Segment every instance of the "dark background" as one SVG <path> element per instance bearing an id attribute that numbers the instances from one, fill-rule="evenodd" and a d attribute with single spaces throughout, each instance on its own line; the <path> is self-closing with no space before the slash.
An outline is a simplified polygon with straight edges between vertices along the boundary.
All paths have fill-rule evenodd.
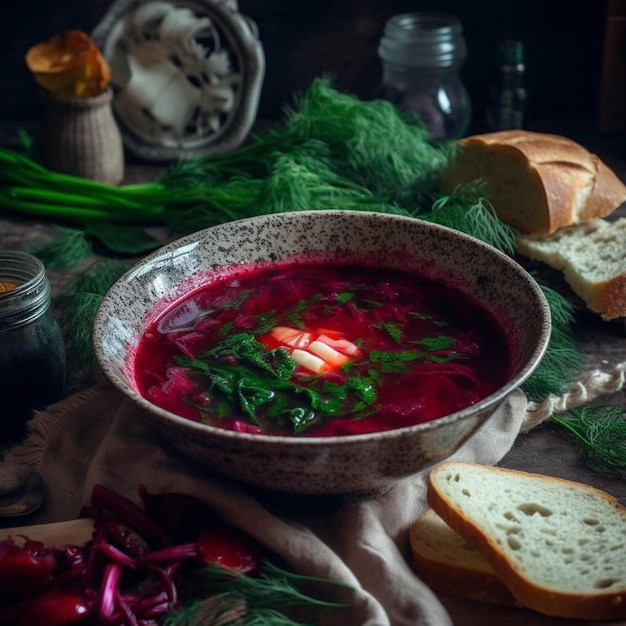
<path id="1" fill-rule="evenodd" d="M 427 2 L 416 0 L 239 0 L 240 11 L 257 23 L 265 53 L 267 66 L 258 117 L 264 119 L 278 118 L 285 103 L 290 103 L 294 91 L 305 89 L 312 79 L 324 73 L 331 73 L 337 87 L 366 99 L 372 96 L 382 74 L 376 49 L 387 19 L 398 12 L 436 11 L 454 14 L 462 21 L 468 48 L 468 55 L 461 74 L 473 100 L 475 124 L 483 119 L 488 87 L 493 79 L 492 62 L 498 42 L 508 33 L 520 38 L 525 42 L 531 119 L 575 119 L 597 123 L 608 3 L 602 0 L 529 0 L 514 2 L 499 0 L 434 0 Z M 0 118 L 5 122 L 39 119 L 43 110 L 33 81 L 24 64 L 24 54 L 29 47 L 67 29 L 76 28 L 90 32 L 103 16 L 110 3 L 105 0 L 69 0 L 62 2 L 35 0 L 2 0 L 0 4 Z"/>

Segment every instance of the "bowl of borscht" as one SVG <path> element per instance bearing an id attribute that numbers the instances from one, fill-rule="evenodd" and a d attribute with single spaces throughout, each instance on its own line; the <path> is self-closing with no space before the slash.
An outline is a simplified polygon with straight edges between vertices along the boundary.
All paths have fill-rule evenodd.
<path id="1" fill-rule="evenodd" d="M 292 212 L 260 216 L 226 223 L 180 238 L 142 259 L 110 288 L 97 311 L 94 328 L 94 348 L 99 365 L 110 382 L 143 409 L 165 442 L 202 466 L 258 489 L 282 494 L 360 496 L 380 494 L 404 478 L 420 473 L 454 453 L 532 373 L 543 357 L 550 335 L 550 309 L 539 286 L 523 268 L 497 249 L 460 232 L 419 219 L 380 213 L 329 210 Z"/>

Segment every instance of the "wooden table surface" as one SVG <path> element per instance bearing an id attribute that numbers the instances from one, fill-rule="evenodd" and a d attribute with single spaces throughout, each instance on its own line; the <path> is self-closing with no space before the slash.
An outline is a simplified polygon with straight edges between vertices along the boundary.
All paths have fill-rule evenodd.
<path id="1" fill-rule="evenodd" d="M 586 466 L 583 452 L 571 434 L 562 427 L 551 422 L 547 422 L 520 436 L 514 446 L 501 462 L 503 466 L 571 479 L 599 487 L 611 494 L 626 506 L 626 479 L 618 477 L 601 476 L 593 472 Z M 574 328 L 578 343 L 585 355 L 588 369 L 612 370 L 617 363 L 626 363 L 626 326 L 624 320 L 604 322 L 598 316 L 583 309 L 577 310 Z M 37 240 L 47 237 L 51 225 L 40 221 L 10 214 L 0 209 L 0 248 L 26 250 Z M 564 623 L 525 612 L 518 613 L 495 611 L 490 619 L 485 619 L 484 614 L 472 604 L 451 600 L 447 603 L 459 626 L 476 624 L 478 619 L 485 626 L 497 623 L 546 625 Z M 603 137 L 593 133 L 580 136 L 569 134 L 597 153 L 626 181 L 626 151 L 622 137 Z M 155 167 L 133 166 L 127 168 L 126 183 L 155 177 L 161 171 Z M 62 293 L 72 274 L 68 271 L 47 270 L 53 289 L 53 298 Z M 597 399 L 593 403 L 610 403 L 626 407 L 626 389 Z M 83 383 L 77 375 L 68 383 L 68 393 L 80 390 Z M 626 207 L 621 207 L 615 215 L 626 215 Z M 560 132 L 559 128 L 551 128 L 551 132 Z"/>

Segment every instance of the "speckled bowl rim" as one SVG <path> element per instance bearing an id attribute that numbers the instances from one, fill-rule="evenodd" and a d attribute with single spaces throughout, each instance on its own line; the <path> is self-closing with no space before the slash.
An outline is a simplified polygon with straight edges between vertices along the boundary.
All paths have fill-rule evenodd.
<path id="1" fill-rule="evenodd" d="M 537 346 L 531 353 L 526 363 L 513 378 L 493 393 L 474 404 L 461 410 L 439 418 L 410 426 L 372 433 L 317 437 L 312 436 L 302 437 L 243 433 L 206 425 L 172 413 L 150 402 L 112 370 L 98 340 L 98 333 L 94 331 L 94 349 L 97 361 L 105 376 L 113 385 L 146 411 L 179 426 L 189 432 L 209 433 L 213 436 L 227 440 L 250 442 L 256 445 L 277 443 L 303 447 L 324 447 L 341 448 L 352 444 L 393 439 L 410 434 L 437 429 L 443 424 L 450 424 L 470 416 L 496 407 L 511 393 L 522 385 L 538 367 L 547 349 L 551 331 L 551 315 L 549 305 L 540 287 L 528 272 L 513 259 L 491 245 L 464 233 L 436 223 L 421 221 L 422 226 L 436 233 L 440 230 L 487 251 L 519 275 L 535 297 L 541 313 L 541 329 Z M 189 234 L 165 245 L 142 259 L 119 278 L 104 296 L 95 317 L 94 328 L 98 330 L 109 313 L 109 308 L 118 291 L 133 274 L 169 253 L 201 240 L 218 225 Z M 230 227 L 239 223 L 252 223 L 282 216 L 300 216 L 304 220 L 310 215 L 318 216 L 351 213 L 389 220 L 415 221 L 419 218 L 384 213 L 336 210 L 313 210 L 263 215 L 227 222 Z"/>

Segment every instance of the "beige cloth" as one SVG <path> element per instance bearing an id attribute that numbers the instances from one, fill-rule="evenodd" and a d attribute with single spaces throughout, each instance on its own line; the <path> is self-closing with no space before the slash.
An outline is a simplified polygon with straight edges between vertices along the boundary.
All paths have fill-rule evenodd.
<path id="1" fill-rule="evenodd" d="M 383 496 L 370 500 L 346 503 L 331 510 L 305 512 L 282 504 L 279 514 L 275 506 L 256 498 L 245 488 L 169 451 L 135 405 L 110 386 L 100 386 L 70 397 L 34 418 L 32 432 L 26 444 L 9 452 L 6 460 L 35 466 L 41 471 L 49 491 L 47 503 L 28 521 L 42 523 L 74 519 L 89 500 L 93 485 L 100 482 L 136 501 L 138 485 L 143 484 L 152 492 L 178 491 L 196 495 L 225 519 L 239 526 L 285 559 L 298 572 L 335 579 L 347 583 L 353 590 L 333 590 L 333 597 L 352 603 L 350 609 L 326 610 L 316 617 L 322 626 L 446 626 L 456 623 L 435 595 L 412 572 L 409 565 L 408 527 L 426 507 L 424 476 L 419 476 L 403 481 Z M 525 395 L 519 390 L 511 395 L 487 424 L 456 453 L 455 458 L 494 465 L 508 452 L 522 428 L 527 406 Z"/>

